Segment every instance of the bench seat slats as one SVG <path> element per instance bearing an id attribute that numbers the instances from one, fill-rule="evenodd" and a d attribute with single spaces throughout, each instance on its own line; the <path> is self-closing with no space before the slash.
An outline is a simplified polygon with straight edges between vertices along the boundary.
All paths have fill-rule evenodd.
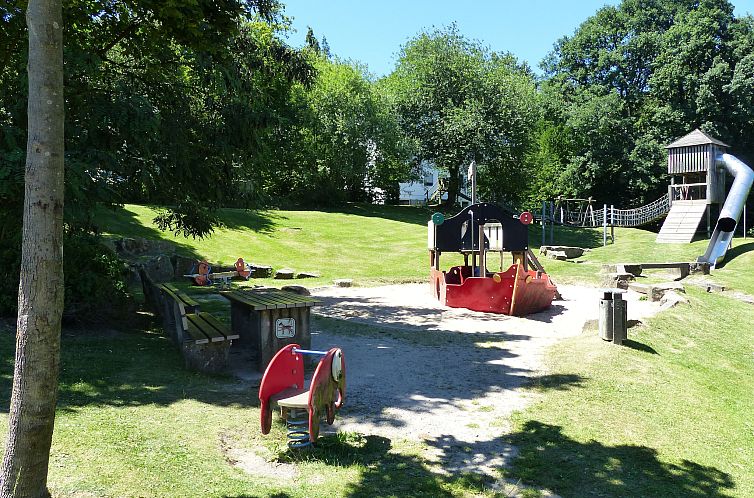
<path id="1" fill-rule="evenodd" d="M 200 315 L 207 324 L 209 326 L 220 332 L 227 340 L 239 339 L 239 335 L 232 332 L 227 325 L 224 324 L 214 316 L 208 313 L 201 313 Z"/>
<path id="2" fill-rule="evenodd" d="M 187 320 L 187 325 L 185 331 L 189 337 L 186 342 L 193 342 L 197 344 L 206 344 L 210 342 L 209 338 L 202 332 L 192 320 Z"/>
<path id="3" fill-rule="evenodd" d="M 207 322 L 207 313 L 199 313 L 201 314 L 186 315 L 189 324 L 195 327 L 211 342 L 221 342 L 226 340 L 226 336 L 212 325 Z"/>

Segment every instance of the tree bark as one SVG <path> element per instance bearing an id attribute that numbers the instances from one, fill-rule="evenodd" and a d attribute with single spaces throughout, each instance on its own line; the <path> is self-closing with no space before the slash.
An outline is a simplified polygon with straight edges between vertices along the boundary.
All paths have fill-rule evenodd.
<path id="1" fill-rule="evenodd" d="M 457 200 L 458 194 L 460 190 L 459 167 L 458 165 L 452 165 L 447 168 L 449 173 L 448 182 L 448 197 L 445 203 L 445 207 L 450 207 L 454 206 Z"/>
<path id="2" fill-rule="evenodd" d="M 63 307 L 63 251 L 64 127 L 62 9 L 60 0 L 29 0 L 26 17 L 29 35 L 28 75 L 29 79 L 28 125 L 21 269 L 19 288 L 16 351 L 7 443 L 0 471 L 0 498 L 49 496 L 47 489 L 48 462 L 54 423 L 59 367 L 61 318 Z"/>

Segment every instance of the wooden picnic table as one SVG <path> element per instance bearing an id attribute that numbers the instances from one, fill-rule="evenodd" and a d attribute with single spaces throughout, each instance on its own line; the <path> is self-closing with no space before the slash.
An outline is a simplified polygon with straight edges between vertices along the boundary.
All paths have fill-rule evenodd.
<path id="1" fill-rule="evenodd" d="M 275 289 L 238 289 L 229 291 L 223 291 L 219 293 L 231 302 L 231 330 L 240 337 L 238 342 L 241 346 L 250 348 L 256 351 L 257 365 L 258 369 L 263 372 L 275 353 L 287 345 L 295 343 L 306 349 L 311 348 L 310 317 L 310 308 L 321 302 L 315 298 Z"/>

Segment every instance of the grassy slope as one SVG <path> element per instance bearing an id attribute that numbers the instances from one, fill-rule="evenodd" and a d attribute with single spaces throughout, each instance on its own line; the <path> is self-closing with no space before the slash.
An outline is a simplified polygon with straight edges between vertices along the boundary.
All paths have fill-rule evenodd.
<path id="1" fill-rule="evenodd" d="M 751 360 L 753 306 L 719 295 L 709 295 L 693 288 L 689 290 L 690 305 L 660 314 L 644 325 L 630 329 L 628 347 L 614 347 L 601 341 L 594 330 L 555 345 L 549 357 L 550 373 L 557 379 L 570 379 L 568 384 L 536 386 L 543 394 L 535 404 L 515 417 L 513 434 L 505 438 L 520 448 L 520 458 L 508 476 L 551 490 L 564 497 L 599 496 L 661 496 L 665 497 L 754 496 L 754 367 Z"/>
<path id="2" fill-rule="evenodd" d="M 754 336 L 754 306 L 717 294 L 708 294 L 687 285 L 691 305 L 676 307 L 629 331 L 629 347 L 617 348 L 602 342 L 593 329 L 554 346 L 548 359 L 550 373 L 555 381 L 534 388 L 542 394 L 537 402 L 514 418 L 514 432 L 504 439 L 520 447 L 520 457 L 513 468 L 505 472 L 509 478 L 551 490 L 565 497 L 600 496 L 754 496 L 754 365 L 752 359 Z M 706 239 L 680 245 L 654 244 L 655 234 L 641 230 L 617 229 L 615 245 L 596 247 L 579 262 L 548 262 L 548 268 L 561 281 L 577 281 L 595 284 L 601 279 L 597 273 L 603 263 L 632 262 L 692 261 L 706 249 Z M 735 239 L 726 264 L 705 278 L 754 296 L 754 240 Z M 661 278 L 661 272 L 649 277 Z"/>
<path id="3" fill-rule="evenodd" d="M 534 387 L 543 393 L 538 402 L 515 417 L 516 432 L 506 437 L 521 448 L 521 457 L 507 476 L 569 496 L 666 496 L 753 495 L 754 375 L 751 355 L 753 307 L 724 297 L 691 291 L 692 305 L 668 312 L 629 332 L 633 348 L 615 348 L 600 342 L 593 331 L 557 344 L 550 355 L 551 382 Z M 291 496 L 448 496 L 480 493 L 482 484 L 472 478 L 450 479 L 432 474 L 416 453 L 418 448 L 396 440 L 348 435 L 329 441 L 297 465 L 301 475 L 292 482 L 251 477 L 227 464 L 222 445 L 246 447 L 265 446 L 272 455 L 280 455 L 281 432 L 265 439 L 258 436 L 255 396 L 232 379 L 191 374 L 183 370 L 176 348 L 141 320 L 106 338 L 79 333 L 64 338 L 60 404 L 52 454 L 50 482 L 55 494 L 111 496 L 268 496 L 276 492 Z M 169 239 L 185 254 L 228 263 L 241 255 L 257 263 L 300 270 L 320 269 L 323 283 L 337 277 L 356 277 L 360 283 L 426 278 L 425 211 L 409 208 L 353 207 L 340 213 L 283 212 L 249 213 L 230 209 L 223 215 L 227 228 L 201 242 L 159 234 L 151 224 L 152 210 L 134 205 L 106 216 L 105 230 L 113 234 Z M 558 281 L 583 281 L 597 285 L 600 265 L 605 262 L 692 260 L 704 250 L 704 241 L 678 246 L 654 245 L 654 234 L 637 230 L 617 230 L 617 243 L 602 249 L 600 231 L 576 230 L 556 234 L 556 243 L 595 247 L 580 263 L 544 261 Z M 712 278 L 754 295 L 753 245 L 736 240 L 735 257 Z M 13 333 L 0 331 L 0 439 L 5 436 L 13 356 Z M 540 237 L 535 229 L 531 239 L 536 247 Z"/>
<path id="4" fill-rule="evenodd" d="M 321 279 L 307 280 L 307 284 L 329 284 L 335 278 L 353 278 L 361 282 L 424 279 L 426 272 L 426 225 L 430 212 L 421 208 L 397 207 L 383 207 L 356 205 L 337 212 L 295 211 L 267 211 L 223 210 L 221 218 L 226 227 L 217 229 L 214 234 L 204 239 L 176 238 L 172 234 L 158 231 L 152 222 L 155 212 L 147 207 L 128 205 L 112 214 L 101 216 L 104 233 L 122 236 L 139 236 L 167 240 L 175 244 L 178 252 L 188 256 L 205 258 L 214 263 L 232 264 L 240 256 L 248 262 L 280 268 L 291 268 L 297 271 L 314 271 L 321 274 Z"/>

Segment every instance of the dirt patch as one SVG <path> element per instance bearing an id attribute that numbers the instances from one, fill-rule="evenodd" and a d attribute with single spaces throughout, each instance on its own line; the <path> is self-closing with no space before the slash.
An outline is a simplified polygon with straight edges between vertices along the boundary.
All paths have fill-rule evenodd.
<path id="1" fill-rule="evenodd" d="M 298 476 L 298 471 L 295 464 L 274 462 L 268 461 L 270 456 L 262 446 L 252 449 L 246 449 L 236 448 L 232 438 L 225 434 L 220 435 L 220 448 L 228 463 L 238 468 L 251 475 L 261 477 L 292 480 Z"/>
<path id="2" fill-rule="evenodd" d="M 426 283 L 365 288 L 320 288 L 314 293 L 324 302 L 313 311 L 321 316 L 339 320 L 340 326 L 330 326 L 325 319 L 312 330 L 312 347 L 322 349 L 337 346 L 344 350 L 347 370 L 347 399 L 335 426 L 339 431 L 350 431 L 424 443 L 427 458 L 443 473 L 473 472 L 494 475 L 496 469 L 510 462 L 517 450 L 502 441 L 511 413 L 524 408 L 534 396 L 523 388 L 527 383 L 539 381 L 550 388 L 569 389 L 583 381 L 576 376 L 552 377 L 542 370 L 545 350 L 559 340 L 580 334 L 586 320 L 598 318 L 599 289 L 559 285 L 564 300 L 555 302 L 550 309 L 524 318 L 504 316 L 443 307 L 431 297 Z M 658 304 L 639 300 L 640 294 L 630 292 L 625 295 L 630 318 L 635 320 L 657 313 Z"/>

